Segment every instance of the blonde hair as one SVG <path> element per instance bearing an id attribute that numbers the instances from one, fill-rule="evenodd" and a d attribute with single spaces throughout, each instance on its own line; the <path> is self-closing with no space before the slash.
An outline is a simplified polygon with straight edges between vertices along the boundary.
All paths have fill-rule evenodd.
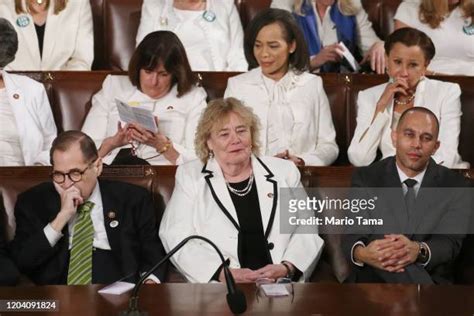
<path id="1" fill-rule="evenodd" d="M 339 8 L 339 9 L 343 14 L 347 16 L 351 16 L 356 14 L 362 9 L 362 5 L 360 0 L 337 0 L 337 4 Z M 317 0 L 294 0 L 294 2 L 293 9 L 296 14 L 305 16 L 306 12 L 302 12 L 302 7 L 305 1 L 309 1 L 314 2 Z"/>
<path id="2" fill-rule="evenodd" d="M 38 13 L 31 8 L 30 9 L 27 3 L 28 0 L 15 0 L 15 10 L 17 14 L 25 14 L 31 11 L 34 13 Z M 52 1 L 54 5 L 54 14 L 58 14 L 63 10 L 66 8 L 68 0 L 46 0 L 46 8 L 50 8 L 49 7 Z"/>
<path id="3" fill-rule="evenodd" d="M 257 116 L 253 112 L 251 108 L 243 105 L 242 102 L 235 98 L 226 98 L 224 99 L 217 99 L 210 101 L 201 116 L 198 124 L 194 143 L 197 156 L 204 163 L 206 163 L 210 155 L 210 150 L 207 145 L 207 142 L 211 136 L 211 132 L 221 129 L 223 125 L 227 123 L 230 114 L 233 113 L 238 115 L 246 126 L 250 128 L 252 151 L 255 155 L 259 155 L 260 144 L 258 143 L 259 135 L 259 130 L 260 124 Z"/>
<path id="4" fill-rule="evenodd" d="M 450 13 L 450 9 L 447 0 L 422 0 L 420 4 L 419 17 L 420 21 L 424 23 L 429 25 L 432 29 L 439 27 L 444 20 Z M 460 0 L 459 6 L 463 12 L 463 16 L 466 18 L 471 18 L 471 23 L 474 23 L 474 0 Z"/>

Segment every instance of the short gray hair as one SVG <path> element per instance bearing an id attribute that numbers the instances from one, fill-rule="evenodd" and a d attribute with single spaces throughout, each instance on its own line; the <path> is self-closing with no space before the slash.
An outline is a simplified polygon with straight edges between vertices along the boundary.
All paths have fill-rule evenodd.
<path id="1" fill-rule="evenodd" d="M 18 37 L 16 32 L 12 24 L 7 20 L 3 18 L 0 18 L 0 68 L 4 67 L 10 63 L 15 59 L 15 55 L 18 49 Z"/>

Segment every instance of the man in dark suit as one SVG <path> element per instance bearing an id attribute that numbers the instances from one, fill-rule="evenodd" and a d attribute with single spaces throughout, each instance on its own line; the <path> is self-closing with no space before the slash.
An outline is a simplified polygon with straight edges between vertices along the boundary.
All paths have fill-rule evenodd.
<path id="1" fill-rule="evenodd" d="M 437 164 L 431 157 L 439 146 L 438 135 L 439 123 L 436 117 L 430 110 L 420 107 L 414 107 L 405 111 L 400 118 L 397 128 L 392 133 L 392 140 L 396 150 L 396 155 L 355 171 L 352 181 L 353 191 L 363 192 L 367 198 L 377 196 L 376 206 L 375 210 L 363 213 L 363 217 L 372 218 L 382 218 L 384 222 L 383 226 L 377 227 L 360 225 L 355 229 L 356 233 L 346 236 L 344 243 L 344 251 L 353 266 L 352 272 L 347 281 L 352 282 L 426 283 L 444 283 L 452 281 L 452 264 L 460 249 L 470 215 L 470 203 L 465 181 L 461 175 Z"/>
<path id="2" fill-rule="evenodd" d="M 53 143 L 50 153 L 53 168 L 52 177 L 53 182 L 41 184 L 21 194 L 18 198 L 15 209 L 17 227 L 15 236 L 11 246 L 12 255 L 20 270 L 27 275 L 37 284 L 75 284 L 110 283 L 123 278 L 128 281 L 136 281 L 139 274 L 148 270 L 163 257 L 164 251 L 157 232 L 158 226 L 150 195 L 145 189 L 125 183 L 97 180 L 102 171 L 102 162 L 92 139 L 84 133 L 77 131 L 69 131 L 59 135 Z M 147 281 L 158 282 L 156 277 L 163 279 L 164 268 Z"/>

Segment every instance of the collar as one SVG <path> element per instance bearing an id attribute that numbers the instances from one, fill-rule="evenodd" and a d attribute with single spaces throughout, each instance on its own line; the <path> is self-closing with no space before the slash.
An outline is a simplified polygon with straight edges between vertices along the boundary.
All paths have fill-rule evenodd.
<path id="1" fill-rule="evenodd" d="M 400 181 L 403 185 L 406 179 L 413 179 L 417 181 L 417 184 L 414 186 L 418 189 L 422 182 L 427 169 L 428 165 L 424 168 L 424 170 L 416 175 L 417 176 L 411 177 L 407 176 L 399 167 L 396 161 L 395 162 L 395 163 L 400 180 Z"/>
<path id="2" fill-rule="evenodd" d="M 94 208 L 92 209 L 99 209 L 99 205 L 101 209 L 102 207 L 102 198 L 100 188 L 98 180 L 90 196 L 90 197 L 86 200 L 94 203 Z"/>

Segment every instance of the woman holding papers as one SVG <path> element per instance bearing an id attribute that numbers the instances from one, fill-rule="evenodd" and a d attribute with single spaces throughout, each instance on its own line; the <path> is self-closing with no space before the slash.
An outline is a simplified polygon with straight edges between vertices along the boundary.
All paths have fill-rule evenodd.
<path id="1" fill-rule="evenodd" d="M 258 14 L 251 22 L 247 28 L 245 36 L 245 53 L 250 66 L 253 70 L 229 79 L 225 97 L 234 97 L 243 101 L 245 105 L 251 107 L 259 118 L 261 123 L 260 140 L 263 154 L 293 161 L 297 165 L 324 166 L 329 165 L 338 157 L 338 147 L 335 141 L 335 132 L 328 100 L 320 77 L 306 72 L 309 67 L 309 59 L 305 43 L 302 34 L 290 13 L 279 9 L 268 9 Z"/>
<path id="2" fill-rule="evenodd" d="M 196 158 L 193 144 L 195 131 L 200 113 L 206 104 L 206 92 L 201 88 L 196 86 L 197 79 L 192 72 L 184 48 L 174 33 L 167 31 L 157 31 L 147 35 L 136 49 L 130 61 L 128 76 L 108 75 L 104 82 L 102 89 L 92 98 L 92 107 L 81 130 L 92 137 L 99 149 L 99 154 L 107 164 L 136 164 L 175 165 Z M 144 112 L 148 112 L 156 121 L 157 129 L 153 131 L 136 122 L 121 122 L 117 105 L 120 101 L 128 106 L 140 108 Z"/>
<path id="3" fill-rule="evenodd" d="M 198 125 L 195 143 L 197 153 L 200 159 L 178 167 L 176 174 L 176 185 L 161 222 L 159 234 L 165 248 L 168 252 L 186 237 L 197 234 L 212 240 L 222 252 L 224 257 L 228 260 L 231 272 L 237 282 L 255 282 L 259 279 L 274 281 L 284 276 L 296 280 L 305 280 L 309 278 L 322 251 L 323 241 L 318 235 L 316 226 L 300 225 L 299 220 L 311 216 L 312 212 L 295 212 L 290 214 L 282 199 L 283 191 L 295 190 L 295 193 L 304 192 L 300 182 L 300 174 L 294 163 L 273 157 L 259 157 L 258 129 L 258 119 L 250 108 L 243 106 L 241 102 L 233 98 L 212 100 L 203 113 Z M 212 248 L 200 241 L 192 240 L 171 258 L 176 267 L 191 282 L 206 283 L 212 280 L 224 281 L 222 263 Z M 294 221 L 287 219 L 288 215 L 292 216 Z"/>
<path id="4" fill-rule="evenodd" d="M 382 42 L 375 33 L 360 0 L 273 0 L 271 6 L 275 8 L 285 9 L 293 13 L 305 37 L 311 58 L 311 69 L 323 72 L 355 71 L 347 63 L 341 63 L 343 47 L 338 43 L 343 43 L 355 58 L 359 61 L 364 57 L 362 62 L 369 61 L 371 69 L 379 74 L 385 72 L 384 46 Z"/>
<path id="5" fill-rule="evenodd" d="M 351 163 L 356 166 L 363 166 L 371 164 L 376 158 L 378 148 L 384 158 L 395 155 L 395 150 L 391 138 L 391 132 L 396 126 L 401 115 L 406 109 L 416 106 L 425 107 L 431 110 L 437 117 L 440 123 L 439 132 L 440 148 L 433 154 L 433 159 L 438 163 L 450 168 L 468 168 L 469 164 L 462 161 L 458 151 L 458 145 L 460 130 L 461 107 L 460 98 L 461 91 L 458 84 L 429 79 L 425 77 L 426 72 L 431 60 L 435 54 L 435 48 L 432 41 L 424 32 L 411 28 L 403 28 L 396 31 L 389 36 L 385 44 L 387 54 L 387 71 L 390 77 L 390 82 L 364 90 L 359 93 L 357 103 L 357 124 L 352 141 L 348 149 L 348 156 Z"/>

